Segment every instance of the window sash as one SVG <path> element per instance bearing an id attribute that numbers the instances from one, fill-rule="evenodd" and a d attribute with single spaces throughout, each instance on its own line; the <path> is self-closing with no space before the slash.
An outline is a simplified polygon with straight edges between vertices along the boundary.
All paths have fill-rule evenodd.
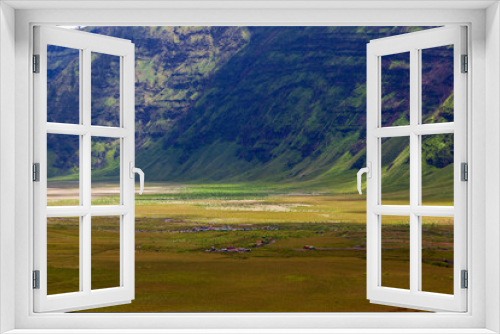
<path id="1" fill-rule="evenodd" d="M 367 47 L 367 161 L 372 167 L 372 178 L 367 179 L 367 297 L 374 303 L 428 310 L 454 311 L 463 312 L 467 311 L 467 290 L 461 288 L 461 270 L 467 270 L 467 183 L 460 180 L 460 164 L 467 161 L 467 130 L 466 117 L 467 75 L 461 73 L 461 54 L 467 54 L 466 43 L 466 28 L 459 26 L 432 29 L 371 41 Z M 454 44 L 454 123 L 421 124 L 421 63 L 420 50 L 449 45 Z M 439 294 L 421 291 L 422 271 L 421 216 L 441 216 L 454 217 L 454 295 Z M 454 207 L 425 206 L 421 205 L 422 190 L 421 169 L 421 135 L 454 133 Z M 410 126 L 381 127 L 381 56 L 410 52 Z M 410 290 L 382 287 L 382 241 L 381 220 L 384 213 L 392 215 L 402 214 L 409 216 L 410 258 Z M 410 206 L 393 206 L 381 205 L 382 192 L 381 181 L 382 174 L 381 167 L 381 138 L 408 136 L 410 141 Z"/>
<path id="2" fill-rule="evenodd" d="M 40 163 L 40 182 L 34 183 L 34 270 L 40 270 L 40 289 L 33 290 L 35 312 L 70 311 L 127 303 L 134 298 L 134 211 L 134 180 L 129 177 L 129 163 L 134 161 L 135 150 L 134 129 L 134 96 L 135 82 L 134 46 L 130 41 L 60 28 L 46 27 L 35 27 L 34 46 L 34 53 L 40 55 L 40 73 L 33 74 L 34 80 L 34 161 Z M 54 45 L 79 50 L 80 67 L 79 84 L 80 89 L 79 124 L 68 124 L 47 122 L 47 45 Z M 79 243 L 79 276 L 80 288 L 78 292 L 47 295 L 47 217 L 79 217 L 80 224 Z M 49 134 L 75 135 L 79 137 L 79 180 L 79 206 L 47 207 L 47 136 Z M 91 52 L 98 52 L 120 56 L 120 127 L 95 126 L 91 124 Z M 106 289 L 91 290 L 91 216 L 107 216 L 120 215 L 120 286 Z M 97 206 L 91 204 L 91 142 L 93 135 L 120 139 L 120 205 Z"/>

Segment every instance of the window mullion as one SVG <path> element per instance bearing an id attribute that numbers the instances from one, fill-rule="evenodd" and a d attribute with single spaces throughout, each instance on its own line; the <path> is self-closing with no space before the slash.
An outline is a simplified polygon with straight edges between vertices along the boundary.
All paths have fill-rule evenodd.
<path id="1" fill-rule="evenodd" d="M 79 291 L 83 291 L 87 288 L 84 284 L 85 277 L 84 276 L 85 272 L 84 267 L 85 267 L 84 254 L 83 252 L 85 244 L 85 226 L 86 226 L 84 217 L 80 215 L 79 220 Z M 84 158 L 83 151 L 84 153 L 83 142 L 83 137 L 81 134 L 79 137 L 79 160 L 80 164 L 79 171 L 79 202 L 80 206 L 84 206 L 84 180 L 83 173 L 84 169 L 81 164 L 84 162 Z M 83 109 L 84 111 L 83 105 L 84 101 L 83 96 L 83 87 L 84 81 L 82 75 L 79 75 L 79 125 L 83 124 Z M 83 50 L 80 49 L 79 56 L 79 68 L 82 72 L 84 63 L 83 58 Z"/>
<path id="2" fill-rule="evenodd" d="M 82 194 L 82 203 L 84 207 L 88 209 L 87 214 L 83 218 L 82 248 L 80 249 L 82 261 L 82 271 L 83 291 L 89 293 L 91 290 L 91 216 L 90 212 L 91 200 L 91 134 L 89 130 L 87 133 L 81 136 L 82 140 L 82 148 L 80 152 L 81 162 L 81 176 L 82 184 L 81 188 Z M 82 71 L 81 75 L 83 83 L 82 86 L 82 105 L 81 118 L 82 125 L 88 128 L 91 126 L 91 50 L 87 48 L 83 50 Z"/>
<path id="3" fill-rule="evenodd" d="M 419 53 L 417 48 L 410 51 L 410 126 L 412 130 L 410 134 L 410 207 L 411 211 L 410 218 L 410 290 L 413 294 L 419 290 L 420 282 L 420 274 L 421 270 L 420 263 L 420 239 L 419 216 L 413 211 L 420 203 L 420 168 L 420 136 L 416 134 L 413 130 L 419 123 L 420 106 L 419 99 L 420 93 L 419 85 L 420 81 L 419 74 Z"/>
<path id="4" fill-rule="evenodd" d="M 416 279 L 418 280 L 417 287 L 418 291 L 422 291 L 422 215 L 416 216 L 417 212 L 414 209 L 413 214 L 415 216 L 417 225 L 415 229 L 416 231 L 416 253 L 415 258 L 417 270 L 417 274 Z M 417 59 L 415 66 L 416 70 L 417 86 L 417 91 L 418 93 L 416 103 L 417 107 L 416 114 L 417 115 L 415 128 L 422 128 L 422 55 L 422 51 L 418 49 L 415 50 Z M 417 206 L 421 208 L 422 202 L 422 132 L 416 132 L 415 135 L 417 145 L 415 154 L 416 158 L 415 163 L 417 167 L 415 179 L 417 180 Z"/>

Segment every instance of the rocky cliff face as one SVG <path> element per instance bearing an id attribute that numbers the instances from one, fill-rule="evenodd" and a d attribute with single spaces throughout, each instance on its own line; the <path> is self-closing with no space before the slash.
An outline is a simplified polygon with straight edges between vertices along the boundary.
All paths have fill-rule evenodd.
<path id="1" fill-rule="evenodd" d="M 131 40 L 136 45 L 136 98 L 137 148 L 142 147 L 148 140 L 162 137 L 169 131 L 179 116 L 191 109 L 218 69 L 222 67 L 239 51 L 248 43 L 249 37 L 248 29 L 237 27 L 97 27 L 99 28 L 83 28 L 90 32 Z"/>
<path id="2" fill-rule="evenodd" d="M 99 27 L 83 29 L 91 32 L 129 39 L 136 44 L 136 101 L 137 165 L 144 168 L 149 180 L 182 181 L 204 181 L 221 180 L 234 181 L 261 180 L 265 181 L 308 180 L 319 183 L 349 174 L 365 164 L 366 64 L 366 44 L 373 39 L 409 32 L 420 28 L 396 27 Z M 391 85 L 393 92 L 387 96 L 390 116 L 386 119 L 391 123 L 400 122 L 408 111 L 400 108 L 408 103 L 403 86 Z M 452 107 L 452 91 L 440 88 L 440 95 L 429 100 L 429 114 L 433 121 L 443 121 Z M 436 90 L 442 83 L 438 72 L 432 72 L 426 82 L 428 91 Z M 395 70 L 388 74 L 387 81 L 394 83 L 403 80 L 404 72 Z M 427 59 L 428 66 L 446 61 L 444 56 Z M 388 63 L 388 67 L 404 69 L 406 65 L 397 60 Z M 99 103 L 105 104 L 108 93 L 104 88 Z"/>
<path id="3" fill-rule="evenodd" d="M 83 31 L 131 40 L 136 46 L 136 147 L 138 151 L 143 147 L 155 142 L 166 134 L 175 123 L 178 118 L 192 107 L 219 68 L 247 44 L 250 36 L 247 28 L 243 27 L 83 27 Z M 78 113 L 72 113 L 68 110 L 78 109 L 78 59 L 72 49 L 56 48 L 49 49 L 49 57 L 53 60 L 48 68 L 49 121 L 78 123 Z M 116 96 L 117 76 L 109 74 L 109 69 L 115 69 L 117 60 L 95 53 L 92 58 L 92 88 L 93 124 L 111 125 L 106 121 L 115 118 L 109 104 L 110 97 Z M 65 150 L 60 149 L 61 145 L 56 143 L 57 137 L 49 137 L 49 164 L 53 165 L 48 177 L 70 176 L 79 162 L 71 151 L 78 150 L 78 145 L 71 142 Z M 100 168 L 117 168 L 104 163 Z"/>

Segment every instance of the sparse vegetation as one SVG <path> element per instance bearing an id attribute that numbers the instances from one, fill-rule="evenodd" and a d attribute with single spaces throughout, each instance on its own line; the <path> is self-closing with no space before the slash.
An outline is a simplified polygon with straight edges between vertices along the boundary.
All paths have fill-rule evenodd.
<path id="1" fill-rule="evenodd" d="M 372 304 L 366 299 L 366 197 L 355 194 L 355 173 L 366 164 L 366 43 L 372 39 L 420 30 L 416 27 L 84 27 L 86 31 L 133 40 L 136 46 L 136 165 L 144 169 L 148 183 L 143 196 L 136 196 L 136 298 L 131 304 L 92 310 L 99 312 L 373 312 L 409 310 Z M 451 293 L 453 278 L 453 225 L 448 218 L 437 218 L 423 222 L 423 288 L 429 291 Z M 70 292 L 78 288 L 78 219 L 49 218 L 49 293 Z M 453 141 L 450 135 L 422 138 L 422 188 L 424 204 L 453 205 Z M 49 205 L 77 205 L 79 164 L 79 141 L 48 135 L 48 155 Z M 49 70 L 49 121 L 78 122 L 78 62 L 74 54 L 56 47 L 49 55 L 55 59 Z M 453 87 L 443 64 L 449 63 L 450 48 L 444 48 L 434 55 L 426 53 L 423 85 L 428 93 L 422 101 L 423 123 L 453 121 Z M 407 204 L 409 196 L 409 140 L 402 138 L 384 139 L 382 165 L 383 204 Z M 108 217 L 92 217 L 93 288 L 117 285 L 118 231 Z M 409 273 L 407 223 L 393 215 L 384 228 L 383 282 L 391 286 L 407 286 Z M 116 179 L 119 172 L 118 141 L 92 141 L 93 204 L 117 204 Z M 390 74 L 383 76 L 383 126 L 408 125 L 409 88 L 402 83 L 408 74 L 408 61 L 402 58 L 386 62 Z M 117 76 L 98 75 L 92 101 L 95 124 L 108 125 L 117 116 L 112 111 L 119 100 L 116 93 Z M 93 54 L 103 74 L 117 65 Z M 252 251 L 209 251 L 240 249 Z"/>
<path id="2" fill-rule="evenodd" d="M 136 197 L 136 298 L 131 304 L 92 310 L 92 312 L 359 312 L 406 311 L 402 309 L 370 304 L 365 295 L 366 252 L 365 221 L 365 198 L 358 195 L 335 195 L 305 188 L 301 190 L 296 184 L 293 188 L 228 184 L 206 185 L 157 184 L 147 188 L 147 195 Z M 54 252 L 49 261 L 49 280 L 52 292 L 67 292 L 78 287 L 78 262 L 74 261 L 78 253 L 78 223 L 64 218 L 51 218 L 49 222 L 49 249 L 67 249 L 63 252 Z M 431 291 L 448 292 L 452 281 L 452 272 L 450 244 L 453 226 L 448 218 L 438 218 L 426 222 L 426 252 L 423 266 L 426 277 L 425 287 Z M 110 240 L 112 235 L 118 236 L 118 228 L 113 228 L 109 217 L 92 217 L 93 254 L 98 259 L 92 264 L 101 285 L 109 286 L 116 282 L 116 267 L 119 249 Z M 385 235 L 391 242 L 392 251 L 385 260 L 384 273 L 390 283 L 408 279 L 408 259 L 403 252 L 407 245 L 401 235 L 403 222 L 392 219 Z M 252 252 L 204 252 L 211 247 L 221 249 L 229 247 L 252 249 Z M 200 231 L 200 227 L 218 227 L 229 226 L 235 230 Z M 316 249 L 303 249 L 307 245 Z"/>

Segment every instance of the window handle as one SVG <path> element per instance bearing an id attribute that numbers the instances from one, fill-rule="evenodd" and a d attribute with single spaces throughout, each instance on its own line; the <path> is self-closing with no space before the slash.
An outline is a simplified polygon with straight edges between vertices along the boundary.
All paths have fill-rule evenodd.
<path id="1" fill-rule="evenodd" d="M 367 167 L 363 168 L 360 169 L 357 174 L 357 187 L 359 194 L 362 194 L 361 186 L 362 182 L 362 175 L 363 173 L 367 173 L 367 178 L 371 178 L 371 162 L 367 162 Z"/>
<path id="2" fill-rule="evenodd" d="M 136 168 L 134 167 L 134 163 L 132 160 L 129 164 L 130 178 L 133 179 L 135 178 L 135 173 L 139 174 L 140 180 L 140 189 L 139 194 L 142 195 L 144 188 L 144 173 L 140 168 Z"/>

